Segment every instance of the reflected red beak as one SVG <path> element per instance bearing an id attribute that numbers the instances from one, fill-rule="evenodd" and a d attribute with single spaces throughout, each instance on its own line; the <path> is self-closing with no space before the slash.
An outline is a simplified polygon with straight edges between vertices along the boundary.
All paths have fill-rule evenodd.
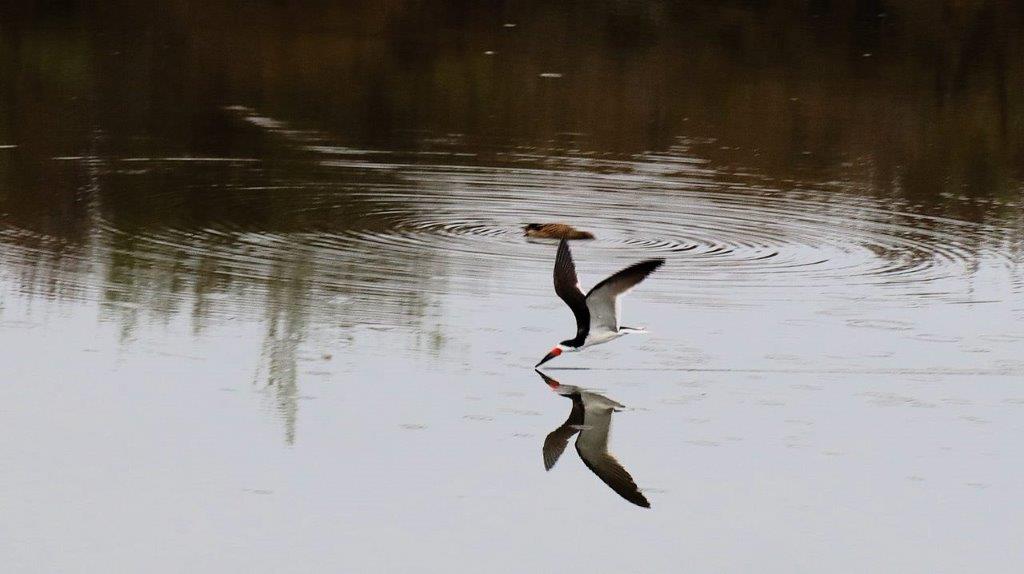
<path id="1" fill-rule="evenodd" d="M 543 358 L 540 362 L 535 365 L 535 368 L 556 357 L 560 355 L 562 352 L 561 348 L 556 347 Z"/>

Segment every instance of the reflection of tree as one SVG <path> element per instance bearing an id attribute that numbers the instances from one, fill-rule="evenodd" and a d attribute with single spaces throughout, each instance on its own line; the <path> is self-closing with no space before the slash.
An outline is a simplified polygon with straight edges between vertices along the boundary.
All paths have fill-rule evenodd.
<path id="1" fill-rule="evenodd" d="M 670 147 L 676 135 L 710 136 L 717 141 L 702 151 L 720 163 L 746 165 L 780 178 L 819 181 L 839 173 L 885 193 L 904 193 L 933 205 L 937 189 L 985 195 L 1011 192 L 1024 164 L 1024 126 L 1014 119 L 1024 114 L 1024 15 L 1007 3 L 975 1 L 941 3 L 922 0 L 894 4 L 850 1 L 727 3 L 704 1 L 659 4 L 609 2 L 525 3 L 514 10 L 397 2 L 387 11 L 333 11 L 324 4 L 306 3 L 302 10 L 262 6 L 247 15 L 256 24 L 264 19 L 291 23 L 269 31 L 257 25 L 225 27 L 217 18 L 238 18 L 238 13 L 212 9 L 205 23 L 189 28 L 188 46 L 208 83 L 201 93 L 228 91 L 237 101 L 258 103 L 264 113 L 344 134 L 360 144 L 405 147 L 421 145 L 420 132 L 457 133 L 490 141 L 548 145 L 566 131 L 586 134 L 572 146 L 629 153 Z M 537 77 L 547 70 L 565 74 L 555 82 Z M 455 42 L 437 30 L 457 30 Z M 518 22 L 513 30 L 500 28 L 507 19 Z M 489 58 L 481 53 L 488 47 L 498 53 Z M 185 15 L 174 12 L 169 27 Z"/>
<path id="2" fill-rule="evenodd" d="M 261 364 L 256 376 L 256 384 L 263 386 L 272 395 L 274 406 L 285 425 L 285 439 L 288 444 L 294 444 L 298 406 L 297 362 L 299 350 L 308 327 L 307 322 L 309 303 L 306 299 L 309 291 L 307 283 L 311 269 L 300 253 L 294 253 L 295 257 L 287 261 L 275 263 L 272 273 L 272 279 L 268 282 L 263 304 L 265 333 L 263 342 Z"/>
<path id="3" fill-rule="evenodd" d="M 27 292 L 73 297 L 90 288 L 90 273 L 104 273 L 103 296 L 133 316 L 133 304 L 167 315 L 190 303 L 197 328 L 226 298 L 267 275 L 263 269 L 238 269 L 231 259 L 246 257 L 241 232 L 273 235 L 387 229 L 390 223 L 351 191 L 394 182 L 386 172 L 337 174 L 316 165 L 295 141 L 239 121 L 226 105 L 247 104 L 288 124 L 334 134 L 341 144 L 415 150 L 439 134 L 463 134 L 443 145 L 486 155 L 497 145 L 626 153 L 666 149 L 683 134 L 700 143 L 688 149 L 726 172 L 734 165 L 799 186 L 839 180 L 858 192 L 890 198 L 928 212 L 977 222 L 1016 213 L 1024 159 L 1024 13 L 1007 3 L 972 0 L 936 3 L 930 0 L 736 3 L 710 1 L 626 3 L 603 0 L 487 6 L 391 0 L 386 10 L 316 1 L 237 4 L 216 0 L 209 2 L 61 3 L 59 9 L 0 6 L 0 143 L 17 143 L 16 151 L 0 150 L 0 229 L 9 248 L 5 263 Z M 195 165 L 121 162 L 123 158 L 203 155 L 254 158 L 256 163 Z M 87 161 L 54 161 L 54 156 L 89 156 Z M 537 77 L 548 70 L 564 74 L 555 80 Z"/>
<path id="4" fill-rule="evenodd" d="M 344 243 L 314 249 L 312 240 L 392 230 L 365 190 L 404 184 L 401 172 L 330 170 L 294 139 L 243 122 L 224 106 L 244 104 L 292 126 L 331 134 L 335 144 L 384 149 L 467 151 L 478 155 L 466 162 L 502 162 L 492 150 L 610 152 L 617 157 L 667 150 L 685 136 L 698 143 L 687 149 L 726 173 L 736 168 L 785 181 L 784 189 L 841 180 L 856 192 L 889 198 L 922 211 L 978 222 L 1016 217 L 1024 158 L 1024 13 L 1007 2 L 908 0 L 901 2 L 617 2 L 612 0 L 483 4 L 389 1 L 386 10 L 311 0 L 283 3 L 185 2 L 56 3 L 51 11 L 35 3 L 5 3 L 0 14 L 0 143 L 19 147 L 0 151 L 0 270 L 23 294 L 59 299 L 99 291 L 105 316 L 118 321 L 127 339 L 136 324 L 189 313 L 198 332 L 207 322 L 239 314 L 267 313 L 261 380 L 273 390 L 293 439 L 297 348 L 306 332 L 334 310 L 310 309 L 336 297 L 349 297 L 341 321 L 416 324 L 431 310 L 423 281 L 439 276 L 444 254 L 352 252 Z M 250 162 L 195 164 L 124 159 L 179 156 L 249 157 Z M 939 222 L 895 217 L 895 222 L 938 231 Z M 981 237 L 964 233 L 963 251 L 981 252 Z M 423 346 L 441 345 L 440 330 L 420 340 Z M 430 209 L 393 202 L 387 210 Z M 1020 252 L 1020 234 L 1006 242 Z"/>
<path id="5" fill-rule="evenodd" d="M 462 133 L 468 140 L 626 152 L 667 149 L 680 134 L 715 138 L 699 152 L 719 164 L 748 166 L 778 178 L 817 181 L 839 178 L 859 181 L 861 189 L 905 196 L 910 202 L 972 218 L 969 203 L 941 201 L 938 190 L 983 197 L 1013 194 L 1022 176 L 1024 144 L 1024 14 L 1006 2 L 913 0 L 895 3 L 853 1 L 744 3 L 700 1 L 664 3 L 581 2 L 469 8 L 459 3 L 389 2 L 387 10 L 322 2 L 254 3 L 239 11 L 233 2 L 103 3 L 47 18 L 45 11 L 13 11 L 0 35 L 0 72 L 6 79 L 0 93 L 0 138 L 13 138 L 33 157 L 80 153 L 95 124 L 106 134 L 106 155 L 194 154 L 283 157 L 296 154 L 262 132 L 238 129 L 221 109 L 226 104 L 251 104 L 269 116 L 342 135 L 343 142 L 367 146 L 413 148 L 423 145 L 422 134 Z M 71 198 L 74 182 L 64 179 L 43 186 L 38 176 L 15 186 L 37 198 L 44 192 Z M 46 206 L 68 205 L 58 229 L 73 229 L 73 204 L 51 196 Z M 66 33 L 76 16 L 105 34 Z M 537 77 L 547 70 L 565 74 L 555 82 Z M 566 138 L 565 132 L 583 132 L 583 138 Z"/>

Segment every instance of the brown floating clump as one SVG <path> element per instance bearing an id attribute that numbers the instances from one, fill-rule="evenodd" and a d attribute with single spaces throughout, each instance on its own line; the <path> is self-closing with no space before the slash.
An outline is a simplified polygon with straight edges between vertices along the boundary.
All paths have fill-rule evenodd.
<path id="1" fill-rule="evenodd" d="M 547 239 L 586 240 L 594 239 L 594 235 L 590 232 L 578 230 L 571 226 L 566 224 L 556 223 L 548 223 L 544 224 L 536 223 L 531 223 L 524 226 L 524 235 L 527 237 Z"/>

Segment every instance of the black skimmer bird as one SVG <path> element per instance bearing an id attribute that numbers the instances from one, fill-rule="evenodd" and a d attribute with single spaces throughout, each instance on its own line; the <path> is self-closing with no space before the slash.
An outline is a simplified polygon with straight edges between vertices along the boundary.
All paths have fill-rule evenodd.
<path id="1" fill-rule="evenodd" d="M 602 395 L 570 385 L 564 385 L 537 371 L 544 381 L 557 393 L 572 400 L 572 410 L 564 423 L 546 436 L 543 447 L 543 456 L 545 468 L 550 471 L 563 453 L 570 438 L 579 433 L 575 443 L 576 449 L 581 459 L 588 468 L 614 491 L 628 501 L 644 508 L 650 508 L 650 504 L 641 492 L 631 476 L 607 449 L 612 414 L 625 407 L 621 404 Z"/>
<path id="2" fill-rule="evenodd" d="M 589 232 L 578 230 L 568 224 L 554 223 L 541 224 L 539 223 L 531 223 L 524 226 L 524 236 L 532 238 L 543 239 L 591 240 L 595 238 L 593 234 Z"/>
<path id="3" fill-rule="evenodd" d="M 574 338 L 563 341 L 553 348 L 535 367 L 539 366 L 567 351 L 578 351 L 594 345 L 608 342 L 629 333 L 645 332 L 641 329 L 621 326 L 619 320 L 620 310 L 619 297 L 635 286 L 664 263 L 664 259 L 650 259 L 628 267 L 599 282 L 585 296 L 580 287 L 571 253 L 567 242 L 564 238 L 559 244 L 553 273 L 554 287 L 557 294 L 571 309 L 576 318 L 577 332 Z"/>

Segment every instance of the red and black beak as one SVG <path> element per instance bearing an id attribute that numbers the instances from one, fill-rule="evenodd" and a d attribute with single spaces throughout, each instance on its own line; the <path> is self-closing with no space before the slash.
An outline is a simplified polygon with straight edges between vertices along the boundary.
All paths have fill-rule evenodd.
<path id="1" fill-rule="evenodd" d="M 534 366 L 536 368 L 548 361 L 554 358 L 559 356 L 562 352 L 561 348 L 555 347 L 538 363 Z"/>

